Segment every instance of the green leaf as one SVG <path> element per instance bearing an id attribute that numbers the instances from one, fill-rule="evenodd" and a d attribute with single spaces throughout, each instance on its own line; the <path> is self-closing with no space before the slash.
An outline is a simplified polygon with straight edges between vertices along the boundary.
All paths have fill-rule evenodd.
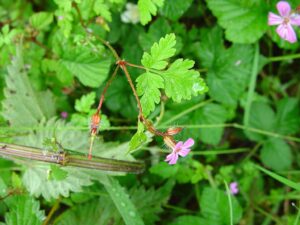
<path id="1" fill-rule="evenodd" d="M 93 9 L 96 14 L 101 16 L 106 20 L 110 22 L 112 21 L 112 17 L 110 12 L 109 10 L 109 6 L 103 2 L 105 1 L 103 0 L 96 0 L 94 4 L 94 5 Z"/>
<path id="2" fill-rule="evenodd" d="M 271 107 L 267 104 L 262 102 L 253 102 L 251 106 L 250 115 L 249 126 L 253 128 L 259 129 L 267 131 L 273 131 L 275 127 L 276 117 L 275 119 L 275 114 Z M 247 136 L 252 140 L 261 141 L 265 140 L 265 136 L 264 135 L 251 132 L 246 132 Z"/>
<path id="3" fill-rule="evenodd" d="M 187 215 L 182 215 L 184 216 L 180 216 L 176 218 L 173 222 L 167 224 L 170 225 L 184 225 L 182 224 L 187 225 L 202 225 L 206 224 L 206 221 L 202 218 L 197 216 Z"/>
<path id="4" fill-rule="evenodd" d="M 291 180 L 277 174 L 258 165 L 253 165 L 257 168 L 269 176 L 285 185 L 290 187 L 296 190 L 300 191 L 300 184 L 292 181 Z"/>
<path id="5" fill-rule="evenodd" d="M 204 82 L 200 77 L 200 73 L 192 69 L 194 65 L 194 61 L 190 60 L 177 59 L 176 61 L 171 64 L 167 71 L 163 72 L 162 76 L 165 81 L 165 91 L 167 96 L 171 98 L 176 102 L 180 102 L 184 99 L 187 100 L 191 99 L 192 95 L 196 95 L 204 93 L 208 90 Z"/>
<path id="6" fill-rule="evenodd" d="M 140 15 L 141 24 L 144 25 L 151 21 L 152 14 L 154 16 L 156 16 L 157 12 L 157 7 L 162 7 L 164 3 L 164 0 L 139 0 L 138 3 L 138 7 Z"/>
<path id="7" fill-rule="evenodd" d="M 51 180 L 55 180 L 60 181 L 66 179 L 68 175 L 68 172 L 65 170 L 61 168 L 60 167 L 55 165 L 51 165 L 50 168 L 49 175 L 49 179 Z"/>
<path id="8" fill-rule="evenodd" d="M 34 91 L 28 78 L 27 74 L 24 69 L 24 64 L 21 47 L 20 45 L 17 45 L 16 54 L 12 63 L 7 69 L 8 71 L 8 75 L 5 80 L 6 82 L 6 87 L 4 91 L 5 98 L 2 103 L 3 109 L 2 115 L 5 119 L 9 121 L 11 126 L 17 126 L 30 127 L 38 124 L 41 120 L 45 118 L 49 118 L 55 115 L 55 107 L 53 98 L 52 93 L 48 91 L 42 92 L 38 92 Z"/>
<path id="9" fill-rule="evenodd" d="M 222 225 L 224 224 L 229 225 L 230 223 L 230 216 L 228 200 L 225 190 L 220 190 L 212 188 L 208 188 L 206 187 L 203 191 L 200 199 L 201 213 L 203 216 L 206 222 L 205 224 L 210 225 Z M 232 200 L 233 216 L 233 223 L 236 224 L 238 223 L 242 215 L 242 209 L 239 203 L 235 197 L 231 196 Z"/>
<path id="10" fill-rule="evenodd" d="M 211 30 L 203 30 L 201 37 L 201 43 L 199 51 L 199 56 L 204 67 L 208 69 L 207 77 L 207 81 L 209 89 L 209 93 L 212 98 L 226 105 L 235 106 L 246 88 L 248 83 L 252 66 L 253 52 L 253 48 L 248 45 L 240 45 L 234 44 L 229 49 L 225 49 L 220 31 L 217 27 Z"/>
<path id="11" fill-rule="evenodd" d="M 194 116 L 193 116 L 196 121 L 198 121 L 197 124 L 221 124 L 225 122 L 227 116 L 227 112 L 224 107 L 218 104 L 212 104 L 214 103 L 206 105 L 198 110 Z M 199 136 L 200 140 L 204 142 L 204 143 L 216 145 L 220 142 L 221 139 L 223 134 L 224 128 L 220 127 L 221 128 L 201 128 L 199 131 Z"/>
<path id="12" fill-rule="evenodd" d="M 150 54 L 146 52 L 147 53 L 144 53 L 141 61 L 143 65 L 147 68 L 155 69 L 160 70 L 164 69 L 167 65 L 169 63 L 165 60 L 175 55 L 176 50 L 174 47 L 176 43 L 175 36 L 175 34 L 171 33 L 160 39 L 158 43 L 154 43 L 152 47 L 151 48 Z"/>
<path id="13" fill-rule="evenodd" d="M 295 98 L 285 98 L 279 101 L 278 101 L 276 106 L 277 110 L 276 117 L 276 131 L 281 134 L 288 135 L 297 133 L 300 129 L 300 109 L 299 100 Z"/>
<path id="14" fill-rule="evenodd" d="M 92 106 L 95 102 L 96 95 L 95 92 L 91 92 L 91 93 L 81 96 L 81 98 L 80 99 L 76 99 L 75 104 L 75 108 L 78 112 L 87 113 L 90 111 Z"/>
<path id="15" fill-rule="evenodd" d="M 160 89 L 164 88 L 164 80 L 161 76 L 148 72 L 141 75 L 136 79 L 137 83 L 137 92 L 139 96 L 142 96 L 140 100 L 143 110 L 144 115 L 146 116 L 150 114 L 150 112 L 154 111 L 155 107 L 155 104 L 157 104 L 160 102 L 160 98 L 161 94 Z"/>
<path id="16" fill-rule="evenodd" d="M 237 43 L 241 43 L 246 44 L 253 43 L 262 37 L 268 27 L 267 22 L 267 17 L 268 11 L 267 6 L 265 1 L 249 0 L 250 1 L 242 0 L 206 0 L 209 8 L 212 12 L 217 18 L 219 23 L 225 30 L 226 38 L 231 41 Z"/>
<path id="17" fill-rule="evenodd" d="M 45 217 L 44 211 L 40 211 L 40 206 L 39 202 L 33 199 L 32 197 L 28 196 L 14 196 L 9 205 L 10 210 L 9 212 L 5 214 L 5 220 L 7 225 L 23 225 L 27 224 L 34 225 L 41 225 Z"/>
<path id="18" fill-rule="evenodd" d="M 107 177 L 107 182 L 103 183 L 105 188 L 115 205 L 122 217 L 126 225 L 143 225 L 144 223 L 141 218 L 141 217 L 136 209 L 136 208 L 130 199 L 127 193 L 126 192 L 119 183 L 118 181 L 111 177 Z"/>
<path id="19" fill-rule="evenodd" d="M 66 67 L 67 70 L 78 78 L 82 84 L 91 87 L 99 87 L 106 79 L 108 75 L 110 66 L 110 59 L 104 59 L 98 56 L 91 54 L 88 50 L 80 48 L 75 50 L 69 50 L 60 61 L 62 65 Z"/>
<path id="20" fill-rule="evenodd" d="M 286 142 L 281 139 L 275 138 L 271 138 L 266 142 L 264 143 L 262 148 L 261 151 L 260 157 L 263 163 L 267 166 L 274 170 L 279 171 L 286 170 L 290 168 L 292 163 L 292 154 L 291 150 L 289 146 Z"/>
<path id="21" fill-rule="evenodd" d="M 176 164 L 173 166 L 168 165 L 166 162 L 159 162 L 159 163 L 151 167 L 150 170 L 151 173 L 159 176 L 165 179 L 170 178 L 175 176 L 179 168 L 179 165 Z M 163 170 L 163 174 L 162 172 Z"/>
<path id="22" fill-rule="evenodd" d="M 194 0 L 184 0 L 186 1 L 178 0 L 165 0 L 164 4 L 161 10 L 161 13 L 168 18 L 174 21 L 179 19 L 186 11 L 191 5 L 193 1 Z"/>
<path id="23" fill-rule="evenodd" d="M 127 152 L 129 152 L 128 153 L 138 149 L 144 144 L 148 141 L 146 134 L 144 132 L 144 125 L 139 120 L 138 125 L 138 129 L 137 131 L 131 139 L 129 143 L 129 148 Z"/>
<path id="24" fill-rule="evenodd" d="M 47 28 L 47 26 L 53 22 L 53 14 L 48 12 L 40 12 L 33 14 L 29 19 L 29 20 L 32 26 L 33 27 L 38 30 L 44 30 L 42 29 Z"/>

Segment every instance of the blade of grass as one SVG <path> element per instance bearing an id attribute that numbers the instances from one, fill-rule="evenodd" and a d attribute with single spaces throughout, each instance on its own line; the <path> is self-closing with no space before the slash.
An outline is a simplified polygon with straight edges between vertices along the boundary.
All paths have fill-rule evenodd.
<path id="1" fill-rule="evenodd" d="M 233 209 L 232 204 L 231 193 L 229 189 L 228 183 L 224 180 L 224 182 L 226 189 L 228 200 L 230 215 L 230 225 L 233 225 Z"/>
<path id="2" fill-rule="evenodd" d="M 256 169 L 257 168 L 264 173 L 276 180 L 290 187 L 299 191 L 300 191 L 300 184 L 294 182 L 288 179 L 273 172 L 262 167 L 258 165 L 255 165 Z"/>

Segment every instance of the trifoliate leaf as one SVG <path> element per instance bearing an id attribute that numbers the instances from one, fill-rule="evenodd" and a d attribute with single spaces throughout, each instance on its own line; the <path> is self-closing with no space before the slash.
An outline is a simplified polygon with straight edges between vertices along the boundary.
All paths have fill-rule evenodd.
<path id="1" fill-rule="evenodd" d="M 5 219 L 6 225 L 21 225 L 25 224 L 36 225 L 41 225 L 44 219 L 45 219 L 45 215 L 44 211 L 40 211 L 40 205 L 38 201 L 29 196 L 14 196 L 12 200 L 10 202 L 9 207 L 10 211 L 9 212 L 5 214 Z"/>
<path id="2" fill-rule="evenodd" d="M 263 163 L 267 166 L 277 171 L 280 171 L 289 169 L 293 161 L 291 149 L 287 143 L 281 139 L 275 138 L 270 138 L 264 143 L 262 148 L 261 151 L 260 157 Z"/>
<path id="3" fill-rule="evenodd" d="M 154 16 L 156 16 L 157 12 L 157 7 L 162 7 L 164 3 L 164 0 L 139 0 L 138 3 L 138 7 L 140 15 L 141 24 L 144 25 L 151 21 L 152 14 Z"/>
<path id="4" fill-rule="evenodd" d="M 226 50 L 224 49 L 220 31 L 217 27 L 212 30 L 204 30 L 201 37 L 201 43 L 199 51 L 199 56 L 204 67 L 208 69 L 207 77 L 207 81 L 209 88 L 209 93 L 213 99 L 225 104 L 235 106 L 240 97 L 245 90 L 248 83 L 249 77 L 251 72 L 253 55 L 253 47 L 246 45 L 234 45 Z"/>
<path id="5" fill-rule="evenodd" d="M 141 61 L 143 65 L 147 68 L 155 69 L 160 70 L 164 69 L 167 65 L 169 63 L 165 60 L 175 55 L 176 50 L 174 47 L 176 43 L 175 36 L 173 33 L 172 34 L 168 34 L 163 38 L 160 39 L 158 43 L 154 43 L 152 47 L 151 48 L 150 54 L 146 52 L 143 56 Z"/>
<path id="6" fill-rule="evenodd" d="M 48 25 L 52 23 L 53 19 L 53 14 L 48 12 L 39 12 L 32 15 L 29 20 L 32 26 L 33 27 L 38 30 L 42 30 L 48 26 Z"/>
<path id="7" fill-rule="evenodd" d="M 144 115 L 146 116 L 155 109 L 155 104 L 158 104 L 160 101 L 160 95 L 161 97 L 160 89 L 164 88 L 164 80 L 161 76 L 148 72 L 139 76 L 136 81 L 137 81 L 137 92 L 139 96 L 142 96 L 140 100 L 143 110 Z"/>
<path id="8" fill-rule="evenodd" d="M 191 99 L 192 95 L 196 95 L 201 94 L 207 91 L 207 88 L 204 82 L 200 77 L 200 73 L 192 69 L 194 65 L 194 61 L 190 60 L 177 59 L 176 61 L 171 64 L 167 71 L 163 72 L 162 76 L 165 82 L 165 91 L 167 96 L 171 98 L 176 102 L 179 102 L 184 99 Z"/>
<path id="9" fill-rule="evenodd" d="M 200 198 L 201 199 L 200 203 L 202 214 L 205 220 L 205 224 L 212 225 L 217 225 L 230 224 L 230 211 L 229 206 L 228 197 L 225 191 L 226 190 L 219 190 L 215 188 L 205 188 L 202 193 L 202 194 Z M 242 215 L 242 209 L 239 203 L 236 198 L 232 195 L 233 196 L 230 196 L 232 200 L 233 220 L 233 224 L 235 224 L 239 222 Z"/>
<path id="10" fill-rule="evenodd" d="M 217 18 L 219 23 L 225 30 L 226 38 L 231 41 L 237 43 L 241 43 L 246 44 L 253 43 L 259 39 L 264 34 L 268 27 L 267 22 L 267 17 L 268 11 L 267 6 L 265 1 L 249 0 L 250 1 L 230 0 L 206 0 L 209 8 L 212 12 Z"/>
<path id="11" fill-rule="evenodd" d="M 165 0 L 164 4 L 161 10 L 161 13 L 168 18 L 175 21 L 179 19 L 191 5 L 193 1 L 194 0 L 183 0 L 185 1 L 179 0 Z"/>
<path id="12" fill-rule="evenodd" d="M 295 98 L 285 98 L 279 101 L 278 101 L 276 106 L 277 110 L 276 117 L 276 131 L 279 133 L 287 135 L 293 134 L 298 132 L 300 128 L 300 109 L 299 100 Z"/>
<path id="13" fill-rule="evenodd" d="M 106 58 L 106 59 L 100 57 L 93 54 L 86 49 L 80 48 L 82 49 L 69 50 L 61 60 L 61 64 L 66 67 L 69 71 L 79 79 L 82 84 L 91 87 L 98 87 L 104 82 L 108 75 L 110 66 L 110 60 Z"/>
<path id="14" fill-rule="evenodd" d="M 11 65 L 7 67 L 8 72 L 8 76 L 6 76 L 6 87 L 4 91 L 5 98 L 2 104 L 3 108 L 3 112 L 2 114 L 5 119 L 9 121 L 12 126 L 19 126 L 28 127 L 36 125 L 44 118 L 49 118 L 55 115 L 55 108 L 53 99 L 52 94 L 48 91 L 38 93 L 34 91 L 29 80 L 24 68 L 24 62 L 23 62 L 21 46 L 17 45 L 16 55 L 13 60 Z"/>
<path id="15" fill-rule="evenodd" d="M 92 106 L 95 102 L 96 95 L 95 92 L 91 92 L 91 93 L 84 95 L 79 99 L 76 99 L 75 104 L 75 109 L 79 112 L 88 113 L 91 109 Z"/>

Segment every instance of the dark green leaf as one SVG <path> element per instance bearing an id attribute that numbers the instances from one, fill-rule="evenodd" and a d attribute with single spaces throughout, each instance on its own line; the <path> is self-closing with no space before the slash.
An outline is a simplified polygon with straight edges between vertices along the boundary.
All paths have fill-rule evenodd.
<path id="1" fill-rule="evenodd" d="M 161 11 L 163 15 L 172 20 L 178 20 L 192 4 L 193 0 L 183 0 L 185 1 L 179 0 L 165 0 L 165 2 Z"/>

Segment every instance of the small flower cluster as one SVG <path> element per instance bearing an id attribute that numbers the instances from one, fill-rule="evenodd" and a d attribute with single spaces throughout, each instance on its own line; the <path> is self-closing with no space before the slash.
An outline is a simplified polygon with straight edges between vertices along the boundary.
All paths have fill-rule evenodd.
<path id="1" fill-rule="evenodd" d="M 279 15 L 269 12 L 268 19 L 268 25 L 278 25 L 277 29 L 276 30 L 277 34 L 283 39 L 291 43 L 295 43 L 297 41 L 297 37 L 294 29 L 293 26 L 300 26 L 300 16 L 298 12 L 296 11 L 291 10 L 291 7 L 288 2 L 284 1 L 281 1 L 277 3 L 277 9 L 279 13 Z"/>

